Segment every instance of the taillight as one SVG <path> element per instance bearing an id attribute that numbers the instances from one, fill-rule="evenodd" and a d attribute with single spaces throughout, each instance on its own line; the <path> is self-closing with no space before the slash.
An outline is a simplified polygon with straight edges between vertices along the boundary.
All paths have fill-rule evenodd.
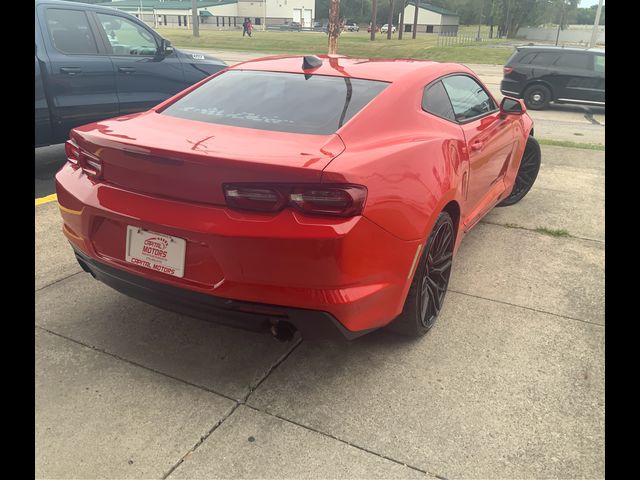
<path id="1" fill-rule="evenodd" d="M 97 157 L 82 149 L 72 140 L 68 140 L 65 144 L 65 151 L 67 159 L 71 164 L 80 166 L 87 175 L 95 177 L 99 177 L 102 172 L 102 161 Z"/>
<path id="2" fill-rule="evenodd" d="M 67 140 L 65 144 L 65 151 L 67 159 L 71 164 L 77 165 L 79 160 L 80 150 L 76 143 L 71 140 Z"/>
<path id="3" fill-rule="evenodd" d="M 505 67 L 507 66 L 503 67 L 503 71 L 504 75 L 508 75 L 508 74 L 512 73 L 513 69 L 512 67 Z"/>
<path id="4" fill-rule="evenodd" d="M 268 212 L 276 212 L 288 207 L 310 214 L 327 215 L 349 217 L 361 214 L 367 197 L 367 190 L 365 186 L 346 184 L 347 185 L 321 184 L 314 185 L 304 184 L 225 184 L 223 187 L 227 205 L 232 208 Z"/>

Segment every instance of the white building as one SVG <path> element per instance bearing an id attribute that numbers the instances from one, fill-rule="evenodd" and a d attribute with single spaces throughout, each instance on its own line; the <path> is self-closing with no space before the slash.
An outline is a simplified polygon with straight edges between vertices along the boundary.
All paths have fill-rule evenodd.
<path id="1" fill-rule="evenodd" d="M 429 4 L 420 4 L 418 10 L 417 33 L 428 33 L 457 35 L 459 24 L 459 14 L 442 8 L 433 6 Z M 413 27 L 415 4 L 410 4 L 405 7 L 404 16 L 404 32 L 411 32 Z M 398 15 L 398 23 L 401 22 Z"/>
<path id="2" fill-rule="evenodd" d="M 253 24 L 259 28 L 263 25 L 271 26 L 283 25 L 292 22 L 299 22 L 304 27 L 312 27 L 315 15 L 315 0 L 198 0 L 197 7 L 201 26 L 205 28 L 222 29 L 231 29 L 240 28 L 245 18 L 250 18 Z M 190 27 L 192 14 L 191 0 L 114 0 L 100 4 L 110 6 L 134 15 L 149 23 L 159 26 Z"/>

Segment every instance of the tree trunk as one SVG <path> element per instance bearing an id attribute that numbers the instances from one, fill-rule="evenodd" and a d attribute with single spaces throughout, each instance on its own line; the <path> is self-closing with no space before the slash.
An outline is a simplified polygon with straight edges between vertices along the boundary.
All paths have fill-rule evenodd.
<path id="1" fill-rule="evenodd" d="M 328 54 L 337 54 L 337 42 L 340 31 L 339 16 L 339 6 L 340 0 L 331 0 L 330 3 L 329 17 L 328 32 L 329 37 L 328 40 Z"/>
<path id="2" fill-rule="evenodd" d="M 392 36 L 393 18 L 393 12 L 394 0 L 389 0 L 389 9 L 388 22 L 388 26 L 387 39 L 390 40 Z"/>
<path id="3" fill-rule="evenodd" d="M 372 0 L 372 7 L 371 26 L 370 39 L 371 41 L 375 40 L 375 33 L 377 21 L 377 0 Z"/>
<path id="4" fill-rule="evenodd" d="M 405 0 L 401 0 L 401 7 L 400 18 L 398 28 L 398 40 L 402 40 L 403 36 L 404 26 L 404 13 L 406 5 Z"/>
<path id="5" fill-rule="evenodd" d="M 197 2 L 196 0 L 192 0 L 192 20 L 193 36 L 195 37 L 199 37 L 199 20 L 198 15 Z"/>
<path id="6" fill-rule="evenodd" d="M 416 39 L 418 17 L 419 5 L 419 0 L 415 0 L 415 4 L 414 17 L 412 29 L 412 39 Z"/>

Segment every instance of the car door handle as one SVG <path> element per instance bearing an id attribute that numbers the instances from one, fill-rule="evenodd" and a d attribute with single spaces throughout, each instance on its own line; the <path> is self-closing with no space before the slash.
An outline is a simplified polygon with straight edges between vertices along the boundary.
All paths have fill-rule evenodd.
<path id="1" fill-rule="evenodd" d="M 71 76 L 73 76 L 77 75 L 81 73 L 81 69 L 78 67 L 61 67 L 60 70 L 61 73 Z"/>
<path id="2" fill-rule="evenodd" d="M 477 151 L 482 149 L 484 145 L 484 142 L 480 141 L 475 141 L 470 145 L 471 149 Z"/>
<path id="3" fill-rule="evenodd" d="M 127 74 L 130 74 L 135 72 L 135 68 L 133 67 L 119 67 L 118 70 L 119 72 Z"/>

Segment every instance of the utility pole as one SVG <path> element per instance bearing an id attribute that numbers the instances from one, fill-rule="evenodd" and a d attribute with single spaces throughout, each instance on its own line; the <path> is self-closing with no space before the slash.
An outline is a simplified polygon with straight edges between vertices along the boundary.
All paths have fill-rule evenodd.
<path id="1" fill-rule="evenodd" d="M 591 37 L 589 44 L 589 48 L 593 47 L 597 42 L 598 28 L 601 15 L 603 0 L 599 0 L 598 6 L 597 8 L 596 15 Z"/>
<path id="2" fill-rule="evenodd" d="M 339 20 L 339 6 L 340 0 L 330 0 L 329 20 L 328 29 L 328 54 L 337 54 L 337 40 L 340 32 L 339 31 L 340 27 Z"/>
<path id="3" fill-rule="evenodd" d="M 377 0 L 372 0 L 372 8 L 371 25 L 370 40 L 373 41 L 375 40 L 375 33 L 377 21 Z"/>
<path id="4" fill-rule="evenodd" d="M 416 34 L 418 18 L 419 0 L 415 0 L 415 4 L 414 17 L 412 29 L 412 39 L 416 39 Z"/>
<path id="5" fill-rule="evenodd" d="M 404 26 L 404 13 L 406 6 L 406 0 L 402 0 L 401 3 L 401 7 L 400 18 L 398 28 L 399 29 L 398 34 L 398 40 L 402 40 L 403 36 Z"/>
<path id="6" fill-rule="evenodd" d="M 199 22 L 197 4 L 197 0 L 192 0 L 192 26 L 193 36 L 195 37 L 199 37 Z"/>

